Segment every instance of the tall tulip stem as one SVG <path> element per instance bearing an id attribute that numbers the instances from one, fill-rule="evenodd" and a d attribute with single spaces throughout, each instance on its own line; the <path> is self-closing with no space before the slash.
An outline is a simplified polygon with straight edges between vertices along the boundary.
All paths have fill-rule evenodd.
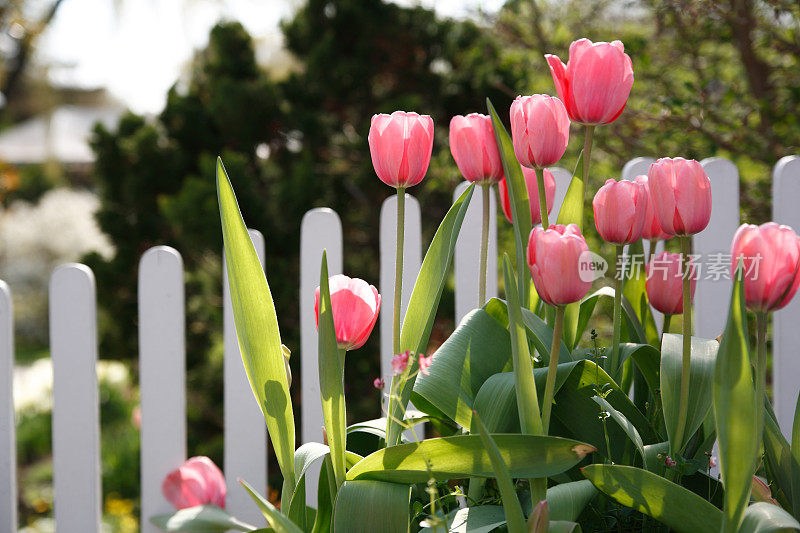
<path id="1" fill-rule="evenodd" d="M 759 310 L 756 314 L 757 344 L 757 354 L 755 383 L 757 404 L 762 401 L 765 396 L 766 382 L 766 342 L 768 319 L 767 313 Z M 764 408 L 756 409 L 756 434 L 760 436 L 763 432 L 764 414 Z"/>
<path id="2" fill-rule="evenodd" d="M 542 428 L 545 435 L 549 434 L 549 425 L 551 414 L 557 370 L 563 327 L 565 310 L 563 306 L 557 306 L 555 309 L 555 314 L 553 330 L 553 337 L 549 359 L 547 376 L 544 394 L 544 398 L 542 416 Z"/>
<path id="3" fill-rule="evenodd" d="M 540 211 L 541 222 L 544 229 L 549 229 L 549 218 L 547 208 L 545 187 L 544 178 L 544 168 L 540 169 L 533 169 L 537 180 L 538 196 Z"/>
<path id="4" fill-rule="evenodd" d="M 685 427 L 688 414 L 689 384 L 690 376 L 691 354 L 692 317 L 690 256 L 691 236 L 679 236 L 683 263 L 683 300 L 682 304 L 683 316 L 682 332 L 683 336 L 683 348 L 678 421 L 674 443 L 670 443 L 671 450 L 674 455 L 680 454 L 680 447 L 684 437 Z"/>
<path id="5" fill-rule="evenodd" d="M 482 227 L 480 251 L 479 293 L 478 303 L 480 307 L 485 304 L 486 298 L 487 266 L 488 244 L 489 223 L 490 213 L 490 205 L 491 183 L 482 183 L 483 210 Z"/>
<path id="6" fill-rule="evenodd" d="M 585 136 L 583 152 L 583 182 L 584 200 L 585 198 L 585 192 L 588 184 L 589 166 L 593 139 L 594 125 L 585 125 Z"/>
<path id="7" fill-rule="evenodd" d="M 405 203 L 405 187 L 397 187 L 397 210 L 396 243 L 395 280 L 394 289 L 393 326 L 393 354 L 400 354 L 400 315 L 403 277 L 404 237 Z"/>
<path id="8" fill-rule="evenodd" d="M 613 312 L 613 325 L 612 352 L 610 361 L 609 372 L 616 380 L 616 373 L 618 369 L 620 345 L 622 295 L 622 288 L 625 271 L 624 265 L 621 261 L 623 253 L 623 245 L 616 245 L 615 263 L 620 270 L 615 274 Z"/>
<path id="9" fill-rule="evenodd" d="M 671 314 L 665 314 L 663 318 L 663 320 L 662 335 L 668 333 L 670 329 L 671 321 L 673 315 Z"/>

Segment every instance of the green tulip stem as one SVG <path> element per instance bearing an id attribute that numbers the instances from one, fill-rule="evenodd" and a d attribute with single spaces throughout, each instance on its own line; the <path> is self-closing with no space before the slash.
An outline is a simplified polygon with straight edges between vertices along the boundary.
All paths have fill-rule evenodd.
<path id="1" fill-rule="evenodd" d="M 587 187 L 588 181 L 590 159 L 593 140 L 594 125 L 585 125 L 585 136 L 583 152 L 583 190 L 584 192 L 582 204 L 585 202 L 585 192 Z"/>
<path id="2" fill-rule="evenodd" d="M 610 375 L 615 379 L 619 364 L 620 346 L 620 338 L 622 314 L 621 312 L 622 304 L 622 285 L 625 272 L 624 264 L 621 262 L 623 251 L 623 245 L 616 245 L 615 264 L 620 265 L 621 270 L 615 273 L 614 290 L 613 315 L 613 326 L 612 349 L 609 370 Z"/>
<path id="3" fill-rule="evenodd" d="M 394 296 L 393 319 L 393 354 L 400 354 L 400 317 L 403 274 L 404 238 L 405 202 L 405 187 L 397 187 L 397 194 L 396 252 L 395 273 Z"/>
<path id="4" fill-rule="evenodd" d="M 557 306 L 555 309 L 555 314 L 553 330 L 553 337 L 549 359 L 546 383 L 544 394 L 542 421 L 543 434 L 547 435 L 549 431 L 549 426 L 553 401 L 558 362 L 563 328 L 565 310 L 563 306 Z"/>
<path id="5" fill-rule="evenodd" d="M 679 236 L 683 263 L 683 340 L 681 383 L 678 419 L 675 437 L 675 441 L 670 443 L 671 452 L 675 455 L 679 454 L 684 435 L 688 412 L 689 387 L 691 356 L 692 316 L 690 260 L 691 236 Z"/>
<path id="6" fill-rule="evenodd" d="M 547 210 L 546 195 L 544 179 L 544 169 L 533 168 L 537 180 L 538 196 L 540 212 L 540 216 L 543 229 L 549 229 L 549 219 Z"/>
<path id="7" fill-rule="evenodd" d="M 483 306 L 486 301 L 487 262 L 489 225 L 490 211 L 490 205 L 491 183 L 482 183 L 483 213 L 480 252 L 479 290 L 479 295 L 478 302 L 479 306 Z"/>
<path id="8" fill-rule="evenodd" d="M 766 383 L 766 367 L 767 363 L 766 356 L 766 342 L 768 319 L 767 313 L 763 311 L 758 311 L 756 315 L 757 345 L 756 378 L 756 399 L 760 399 L 765 397 Z M 764 409 L 756 409 L 756 435 L 761 436 L 763 432 L 764 416 Z"/>
<path id="9" fill-rule="evenodd" d="M 665 314 L 663 320 L 662 335 L 668 333 L 669 333 L 672 318 L 673 314 Z"/>

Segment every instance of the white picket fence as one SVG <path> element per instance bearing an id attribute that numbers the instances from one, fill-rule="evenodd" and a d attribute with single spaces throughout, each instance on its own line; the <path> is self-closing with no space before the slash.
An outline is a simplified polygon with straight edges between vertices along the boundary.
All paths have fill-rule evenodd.
<path id="1" fill-rule="evenodd" d="M 91 269 L 79 264 L 65 264 L 54 270 L 50 285 L 50 340 L 54 379 L 53 440 L 55 520 L 59 532 L 99 532 L 101 511 L 100 452 L 97 374 L 96 287 Z M 169 247 L 157 245 L 142 256 L 139 267 L 139 355 L 142 424 L 141 429 L 141 527 L 144 532 L 158 531 L 146 520 L 151 516 L 173 510 L 160 493 L 164 475 L 186 460 L 185 313 L 183 266 L 179 252 Z M 263 420 L 245 377 L 236 340 L 228 291 L 224 288 L 224 470 L 229 489 L 227 509 L 239 518 L 255 525 L 265 525 L 262 516 L 236 481 L 240 476 L 265 493 L 267 486 L 267 436 Z M 318 284 L 321 251 L 327 249 L 330 274 L 342 272 L 343 245 L 341 221 L 333 210 L 322 208 L 308 211 L 301 222 L 300 281 L 299 295 L 301 328 L 299 381 L 306 402 L 302 402 L 300 435 L 303 442 L 321 440 L 323 422 L 319 397 L 316 329 L 313 310 L 313 293 Z M 10 289 L 0 280 L 0 533 L 15 532 L 17 499 L 13 393 L 13 316 Z M 800 381 L 800 362 L 795 353 L 800 343 L 800 298 L 774 316 L 774 392 L 776 411 L 784 433 L 789 433 Z M 729 253 L 730 240 L 739 222 L 739 183 L 737 167 L 726 159 L 712 158 L 702 162 L 712 181 L 713 208 L 710 226 L 693 240 L 697 254 Z M 457 244 L 454 262 L 456 322 L 477 305 L 478 253 L 481 219 L 481 188 L 475 192 Z M 784 157 L 773 170 L 773 219 L 800 229 L 800 156 Z M 726 318 L 731 281 L 700 279 L 696 293 L 696 335 L 712 338 L 720 334 Z M 407 303 L 422 259 L 420 204 L 412 196 L 407 196 L 403 307 Z M 380 220 L 380 278 L 376 280 L 383 295 L 392 294 L 395 239 L 396 196 L 383 202 Z M 391 312 L 382 312 L 376 333 L 380 336 L 381 372 L 387 383 L 391 376 Z M 497 295 L 496 205 L 493 194 L 489 269 L 493 282 L 488 284 L 487 297 Z M 625 165 L 621 175 L 628 180 L 646 171 L 653 159 L 637 158 Z M 557 185 L 555 211 L 560 207 L 571 173 L 557 167 L 553 171 Z M 255 247 L 263 261 L 265 242 L 260 232 L 251 231 Z M 467 184 L 460 185 L 454 193 L 455 198 Z M 309 490 L 309 502 L 316 496 Z"/>

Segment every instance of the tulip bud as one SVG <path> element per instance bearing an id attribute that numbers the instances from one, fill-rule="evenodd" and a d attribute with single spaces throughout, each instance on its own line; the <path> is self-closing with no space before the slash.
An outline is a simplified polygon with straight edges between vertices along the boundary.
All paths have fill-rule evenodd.
<path id="1" fill-rule="evenodd" d="M 659 223 L 654 211 L 650 190 L 649 181 L 647 175 L 641 175 L 636 177 L 634 181 L 641 184 L 645 188 L 648 199 L 644 225 L 642 233 L 642 239 L 649 240 L 667 240 L 673 236 L 664 232 Z"/>
<path id="2" fill-rule="evenodd" d="M 648 203 L 647 192 L 640 183 L 626 180 L 616 181 L 612 179 L 608 179 L 595 195 L 593 202 L 594 219 L 599 235 L 607 242 L 618 245 L 630 244 L 638 240 L 641 236 L 644 226 Z"/>
<path id="3" fill-rule="evenodd" d="M 550 521 L 549 516 L 549 508 L 546 500 L 541 500 L 535 507 L 528 520 L 528 529 L 529 533 L 547 533 L 549 530 L 549 525 Z"/>
<path id="4" fill-rule="evenodd" d="M 743 267 L 745 301 L 747 308 L 756 311 L 769 312 L 780 309 L 789 303 L 800 285 L 800 239 L 791 227 L 771 222 L 757 226 L 743 223 L 734 235 L 731 253 L 732 272 L 734 273 L 740 256 L 743 260 Z"/>
<path id="5" fill-rule="evenodd" d="M 679 158 L 661 158 L 651 165 L 648 174 L 649 189 L 655 215 L 664 232 L 671 235 L 692 235 L 700 232 L 709 224 L 711 213 L 711 183 L 702 166 L 698 161 Z"/>
<path id="6" fill-rule="evenodd" d="M 578 301 L 584 297 L 591 287 L 591 276 L 582 275 L 581 272 L 591 272 L 590 266 L 581 264 L 590 262 L 587 245 L 577 225 L 554 225 L 547 229 L 536 227 L 531 231 L 527 251 L 527 260 L 537 293 L 547 303 L 554 306 L 561 306 Z"/>
<path id="7" fill-rule="evenodd" d="M 396 111 L 390 115 L 379 114 L 372 117 L 368 138 L 372 162 L 377 175 L 386 184 L 396 188 L 401 187 L 405 188 L 413 186 L 421 182 L 428 168 L 431 158 L 433 138 L 433 122 L 432 117 L 411 112 Z"/>
<path id="8" fill-rule="evenodd" d="M 517 159 L 524 167 L 533 168 L 542 168 L 556 164 L 564 154 L 569 140 L 569 118 L 563 103 L 557 98 L 547 95 L 536 94 L 531 96 L 518 96 L 511 105 L 510 112 L 510 120 L 514 151 Z"/>
<path id="9" fill-rule="evenodd" d="M 646 266 L 646 293 L 651 304 L 654 308 L 662 313 L 669 315 L 682 313 L 683 309 L 682 293 L 683 287 L 683 266 L 681 254 L 662 251 L 654 256 L 652 260 Z M 693 299 L 696 285 L 696 271 L 694 266 L 691 262 L 689 275 L 691 295 Z"/>
<path id="10" fill-rule="evenodd" d="M 578 123 L 588 125 L 607 124 L 616 120 L 622 112 L 626 104 L 634 79 L 631 59 L 624 51 L 624 44 L 619 41 L 594 43 L 584 38 L 573 42 L 570 46 L 568 63 L 565 65 L 557 56 L 548 54 L 545 57 L 550 68 L 558 96 L 563 102 L 571 120 Z"/>
<path id="11" fill-rule="evenodd" d="M 329 286 L 334 326 L 339 349 L 352 350 L 359 348 L 365 344 L 377 320 L 380 308 L 381 298 L 376 288 L 363 280 L 339 274 L 329 278 Z M 318 328 L 319 312 L 319 297 L 320 289 L 318 286 L 315 293 L 315 316 Z"/>
<path id="12" fill-rule="evenodd" d="M 451 152 L 461 173 L 467 181 L 481 183 L 496 183 L 503 177 L 504 172 L 490 116 L 474 113 L 465 116 L 457 115 L 452 118 L 450 123 L 449 140 Z"/>
<path id="13" fill-rule="evenodd" d="M 540 224 L 542 220 L 539 201 L 538 190 L 538 184 L 535 170 L 523 167 L 522 170 L 528 193 L 532 225 Z M 545 188 L 545 196 L 548 214 L 552 211 L 555 194 L 556 185 L 555 180 L 549 169 L 542 169 Z M 507 220 L 512 224 L 512 214 L 506 179 L 502 178 L 498 185 L 501 206 Z"/>
<path id="14" fill-rule="evenodd" d="M 214 505 L 225 508 L 226 488 L 224 476 L 217 466 L 207 457 L 201 456 L 191 458 L 178 468 L 167 475 L 162 485 L 162 491 L 165 497 L 169 501 L 178 509 L 182 509 L 202 505 Z"/>

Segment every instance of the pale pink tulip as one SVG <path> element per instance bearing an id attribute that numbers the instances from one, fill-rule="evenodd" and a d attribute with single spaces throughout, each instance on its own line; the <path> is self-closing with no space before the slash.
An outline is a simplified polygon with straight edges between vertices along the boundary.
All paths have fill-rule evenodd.
<path id="1" fill-rule="evenodd" d="M 662 251 L 654 256 L 646 266 L 646 292 L 651 305 L 657 310 L 665 314 L 681 314 L 683 310 L 682 292 L 683 288 L 683 267 L 681 254 Z M 694 265 L 690 263 L 690 270 L 689 274 L 691 295 L 693 299 L 696 285 L 696 272 Z"/>
<path id="2" fill-rule="evenodd" d="M 511 105 L 510 112 L 511 129 L 514 151 L 517 159 L 524 167 L 535 168 L 541 168 L 554 165 L 562 158 L 568 144 L 570 121 L 563 103 L 558 98 L 547 95 L 537 94 L 530 96 L 518 96 Z"/>
<path id="3" fill-rule="evenodd" d="M 648 174 L 650 194 L 656 219 L 664 232 L 671 235 L 690 235 L 698 233 L 706 227 L 710 221 L 712 202 L 710 181 L 699 161 L 676 158 L 661 158 L 651 165 Z"/>
<path id="4" fill-rule="evenodd" d="M 642 239 L 649 240 L 667 240 L 673 236 L 664 232 L 656 218 L 650 192 L 649 181 L 647 175 L 638 175 L 634 181 L 643 185 L 647 192 L 648 200 L 645 218 L 645 222 L 642 234 Z"/>
<path id="5" fill-rule="evenodd" d="M 162 492 L 166 499 L 178 509 L 182 509 L 202 505 L 214 505 L 225 508 L 226 489 L 225 480 L 221 470 L 207 457 L 201 456 L 189 458 L 183 465 L 168 474 L 162 483 Z"/>
<path id="6" fill-rule="evenodd" d="M 537 293 L 546 303 L 556 306 L 560 306 L 579 301 L 585 296 L 591 286 L 591 279 L 581 275 L 581 264 L 589 261 L 588 246 L 577 225 L 554 225 L 547 229 L 536 227 L 531 231 L 527 251 L 527 260 Z"/>
<path id="7" fill-rule="evenodd" d="M 745 299 L 746 305 L 750 310 L 768 312 L 780 309 L 789 303 L 800 285 L 800 239 L 791 227 L 771 222 L 757 226 L 743 223 L 734 235 L 731 252 L 732 272 L 734 272 L 740 257 L 743 258 Z"/>
<path id="8" fill-rule="evenodd" d="M 634 79 L 631 59 L 624 51 L 624 44 L 619 41 L 594 43 L 586 38 L 572 42 L 569 49 L 569 59 L 566 65 L 556 56 L 549 54 L 545 55 L 553 78 L 558 96 L 563 102 L 572 121 L 587 125 L 608 124 L 617 119 L 625 107 Z"/>
<path id="9" fill-rule="evenodd" d="M 453 117 L 450 123 L 449 140 L 451 152 L 461 173 L 467 181 L 481 183 L 497 183 L 504 175 L 502 163 L 496 141 L 490 116 L 474 113 L 464 116 L 458 115 Z"/>
<path id="10" fill-rule="evenodd" d="M 643 230 L 647 211 L 648 198 L 646 189 L 639 183 L 626 180 L 616 181 L 612 179 L 608 179 L 595 195 L 593 202 L 594 219 L 599 235 L 607 242 L 618 245 L 630 244 L 640 239 Z"/>
<path id="11" fill-rule="evenodd" d="M 338 347 L 347 350 L 353 350 L 359 348 L 365 344 L 377 320 L 380 309 L 381 298 L 376 288 L 363 280 L 339 274 L 331 277 L 329 281 L 329 288 L 331 299 L 331 305 Z M 318 286 L 315 293 L 315 316 L 318 326 L 319 314 L 319 296 L 320 290 Z"/>
<path id="12" fill-rule="evenodd" d="M 432 117 L 411 112 L 396 111 L 390 115 L 378 114 L 372 117 L 368 138 L 372 162 L 376 173 L 383 182 L 393 187 L 411 187 L 422 181 L 430 163 L 433 140 L 433 122 Z"/>
<path id="13" fill-rule="evenodd" d="M 538 190 L 538 184 L 535 170 L 522 167 L 522 170 L 528 192 L 532 225 L 540 224 L 542 220 L 539 201 Z M 548 215 L 552 211 L 556 187 L 555 180 L 549 169 L 542 169 L 545 189 L 545 198 L 548 211 Z M 504 177 L 498 185 L 501 207 L 507 220 L 512 223 L 512 214 L 506 179 Z"/>

